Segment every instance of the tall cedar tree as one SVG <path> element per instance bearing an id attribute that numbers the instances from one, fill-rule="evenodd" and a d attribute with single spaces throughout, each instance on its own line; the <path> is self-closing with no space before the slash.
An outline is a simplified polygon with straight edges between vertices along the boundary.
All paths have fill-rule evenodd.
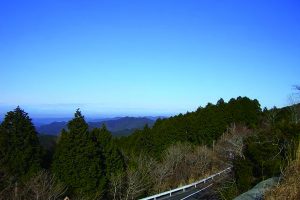
<path id="1" fill-rule="evenodd" d="M 63 130 L 62 132 L 56 149 L 52 168 L 54 173 L 59 179 L 70 187 L 71 194 L 78 195 L 83 195 L 85 199 L 94 198 L 98 199 L 105 196 L 106 183 L 105 170 L 105 164 L 103 152 L 101 145 L 95 141 L 91 133 L 89 133 L 88 126 L 84 118 L 79 110 L 77 110 L 73 119 L 68 124 L 68 130 Z"/>
<path id="2" fill-rule="evenodd" d="M 3 173 L 6 177 L 10 177 L 10 180 L 17 181 L 22 180 L 26 180 L 39 170 L 40 168 L 42 149 L 39 143 L 36 130 L 29 117 L 27 113 L 18 106 L 15 110 L 7 113 L 0 127 L 0 173 Z"/>
<path id="3" fill-rule="evenodd" d="M 104 160 L 105 166 L 105 173 L 108 180 L 110 180 L 111 176 L 123 172 L 125 168 L 125 164 L 123 156 L 114 141 L 111 134 L 107 129 L 105 125 L 103 125 L 101 129 L 95 128 L 92 132 L 92 134 L 95 140 L 100 144 L 103 149 L 103 153 L 105 161 Z"/>

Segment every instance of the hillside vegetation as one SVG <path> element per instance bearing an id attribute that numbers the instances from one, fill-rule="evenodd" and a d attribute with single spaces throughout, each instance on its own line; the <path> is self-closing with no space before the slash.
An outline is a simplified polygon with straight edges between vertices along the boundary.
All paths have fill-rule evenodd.
<path id="1" fill-rule="evenodd" d="M 119 138 L 114 137 L 104 124 L 101 128 L 91 129 L 80 111 L 76 111 L 73 119 L 67 123 L 67 129 L 62 130 L 56 142 L 45 143 L 45 138 L 38 138 L 37 133 L 27 113 L 19 107 L 7 114 L 0 127 L 0 199 L 63 199 L 66 195 L 72 199 L 135 199 L 173 188 L 199 179 L 209 174 L 223 169 L 229 165 L 233 165 L 233 172 L 232 181 L 224 183 L 220 189 L 220 198 L 229 199 L 247 190 L 260 181 L 273 176 L 279 176 L 281 172 L 290 162 L 296 158 L 296 150 L 298 146 L 300 129 L 297 116 L 299 107 L 293 106 L 280 109 L 261 109 L 258 100 L 252 100 L 246 97 L 239 97 L 226 102 L 222 98 L 215 104 L 210 103 L 203 107 L 199 107 L 196 111 L 171 117 L 167 119 L 158 119 L 152 127 L 147 126 L 128 136 Z"/>

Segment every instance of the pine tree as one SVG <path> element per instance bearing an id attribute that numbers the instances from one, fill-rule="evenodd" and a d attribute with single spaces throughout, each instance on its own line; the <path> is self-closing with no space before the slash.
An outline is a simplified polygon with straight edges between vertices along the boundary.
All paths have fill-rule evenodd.
<path id="1" fill-rule="evenodd" d="M 14 179 L 14 181 L 23 180 L 27 179 L 40 169 L 42 149 L 39 143 L 36 130 L 29 117 L 27 113 L 18 106 L 15 110 L 7 113 L 0 127 L 0 172 L 4 173 L 5 175 Z"/>

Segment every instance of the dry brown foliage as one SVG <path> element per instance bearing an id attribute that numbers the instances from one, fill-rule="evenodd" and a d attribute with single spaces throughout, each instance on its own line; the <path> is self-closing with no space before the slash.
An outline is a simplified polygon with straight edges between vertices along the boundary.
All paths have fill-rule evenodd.
<path id="1" fill-rule="evenodd" d="M 155 193 L 160 192 L 177 187 L 181 185 L 187 184 L 198 180 L 216 171 L 220 170 L 217 164 L 217 158 L 213 151 L 209 148 L 205 146 L 199 146 L 193 147 L 189 144 L 178 143 L 170 146 L 164 153 L 163 159 L 160 163 L 156 163 L 152 171 L 152 177 L 154 177 L 154 189 Z"/>
<path id="2" fill-rule="evenodd" d="M 33 199 L 40 200 L 54 200 L 63 198 L 64 193 L 66 192 L 67 188 L 64 184 L 59 183 L 55 177 L 45 170 L 43 170 L 39 172 L 27 182 L 22 184 L 15 183 L 15 184 L 8 185 L 5 189 L 0 192 L 0 200 L 29 200 Z"/>
<path id="3" fill-rule="evenodd" d="M 146 156 L 140 155 L 136 160 L 137 165 L 135 168 L 131 168 L 127 169 L 126 174 L 126 182 L 124 188 L 124 193 L 120 195 L 119 196 L 119 197 L 115 196 L 115 199 L 119 199 L 130 200 L 136 199 L 143 193 L 151 188 L 152 184 L 151 170 L 154 168 L 156 162 L 151 158 Z"/>
<path id="4" fill-rule="evenodd" d="M 268 200 L 299 200 L 300 198 L 300 164 L 299 160 L 291 163 L 285 170 L 282 175 L 282 182 L 276 187 L 268 191 L 265 195 L 265 199 Z"/>
<path id="5" fill-rule="evenodd" d="M 221 160 L 225 161 L 226 162 L 231 162 L 236 156 L 240 157 L 244 157 L 243 152 L 244 144 L 243 142 L 245 138 L 252 134 L 252 131 L 245 126 L 238 124 L 239 125 L 234 124 L 233 123 L 217 142 L 215 147 L 215 151 Z"/>

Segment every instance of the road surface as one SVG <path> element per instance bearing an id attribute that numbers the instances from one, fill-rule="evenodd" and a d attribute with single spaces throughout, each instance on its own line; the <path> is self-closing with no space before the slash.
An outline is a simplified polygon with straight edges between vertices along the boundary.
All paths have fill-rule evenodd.
<path id="1" fill-rule="evenodd" d="M 228 174 L 222 176 L 215 178 L 215 179 L 202 184 L 197 185 L 196 189 L 195 187 L 187 189 L 183 192 L 184 191 L 180 191 L 176 193 L 173 193 L 171 197 L 167 196 L 161 197 L 162 198 L 157 198 L 157 200 L 207 200 L 217 200 L 217 193 L 215 190 L 215 186 L 225 179 L 227 176 L 228 178 Z"/>

